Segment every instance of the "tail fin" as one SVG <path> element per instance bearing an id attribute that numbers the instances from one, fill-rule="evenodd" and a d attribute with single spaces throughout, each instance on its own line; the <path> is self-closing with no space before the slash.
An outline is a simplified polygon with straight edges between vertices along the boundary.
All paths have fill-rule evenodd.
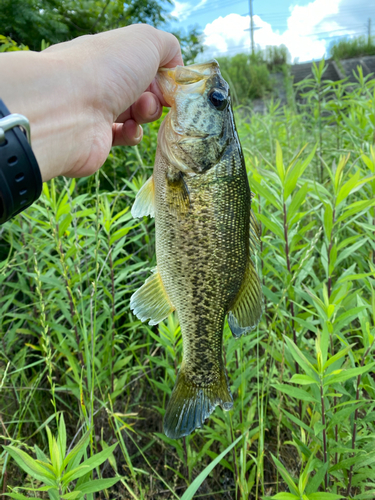
<path id="1" fill-rule="evenodd" d="M 218 404 L 226 411 L 231 409 L 233 405 L 233 401 L 227 378 L 223 368 L 218 382 L 206 387 L 198 387 L 186 378 L 185 373 L 184 366 L 182 366 L 178 374 L 172 394 L 165 413 L 163 425 L 166 436 L 175 439 L 181 438 L 192 433 L 195 429 L 203 426 L 205 421 L 214 410 Z"/>

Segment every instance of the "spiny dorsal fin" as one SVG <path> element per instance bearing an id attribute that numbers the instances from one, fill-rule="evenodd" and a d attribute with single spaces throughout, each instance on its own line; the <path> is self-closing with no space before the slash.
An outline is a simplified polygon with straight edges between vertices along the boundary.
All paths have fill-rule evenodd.
<path id="1" fill-rule="evenodd" d="M 259 322 L 263 311 L 263 298 L 260 281 L 251 259 L 249 258 L 243 282 L 235 301 L 228 315 L 228 323 L 232 332 L 235 337 L 239 337 L 255 328 Z"/>
<path id="2" fill-rule="evenodd" d="M 165 435 L 170 438 L 177 439 L 181 438 L 192 433 L 195 429 L 203 427 L 205 421 L 214 410 L 218 404 L 223 410 L 227 411 L 231 409 L 233 405 L 233 401 L 227 378 L 223 366 L 219 377 L 215 382 L 208 386 L 200 387 L 191 382 L 186 375 L 186 368 L 183 361 L 177 377 L 173 391 L 164 416 L 163 426 Z"/>
<path id="3" fill-rule="evenodd" d="M 130 307 L 134 314 L 143 322 L 150 319 L 149 324 L 151 325 L 155 325 L 159 323 L 171 314 L 175 309 L 166 293 L 165 289 L 158 271 L 156 270 L 132 296 L 130 300 Z"/>
<path id="4" fill-rule="evenodd" d="M 151 176 L 141 188 L 138 192 L 134 203 L 131 211 L 133 218 L 138 218 L 149 215 L 154 218 L 155 212 L 154 206 L 155 204 L 154 197 L 155 199 L 155 189 L 153 176 Z"/>
<path id="5" fill-rule="evenodd" d="M 167 186 L 166 199 L 170 213 L 181 215 L 186 214 L 189 209 L 190 205 L 190 198 L 188 188 L 185 181 L 183 174 L 179 171 L 167 172 Z"/>

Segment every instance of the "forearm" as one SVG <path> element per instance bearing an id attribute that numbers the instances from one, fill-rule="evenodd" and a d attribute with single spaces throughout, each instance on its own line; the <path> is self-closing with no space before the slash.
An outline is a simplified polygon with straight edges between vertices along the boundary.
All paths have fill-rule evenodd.
<path id="1" fill-rule="evenodd" d="M 1 66 L 0 95 L 11 113 L 20 113 L 30 120 L 32 147 L 38 162 L 44 181 L 64 173 L 68 167 L 64 162 L 71 161 L 72 145 L 76 144 L 76 135 L 85 130 L 85 118 L 81 109 L 84 104 L 80 101 L 78 89 L 72 88 L 72 84 L 69 80 L 70 74 L 63 59 L 48 54 L 25 51 L 5 53 L 1 55 Z M 61 148 L 63 144 L 67 154 L 61 155 Z M 69 91 L 69 100 L 67 101 L 67 87 Z M 82 118 L 81 124 L 78 118 Z"/>

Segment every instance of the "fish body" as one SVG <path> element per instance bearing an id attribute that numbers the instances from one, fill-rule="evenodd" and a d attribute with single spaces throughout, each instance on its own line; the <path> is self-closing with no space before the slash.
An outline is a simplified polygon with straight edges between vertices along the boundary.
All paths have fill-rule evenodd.
<path id="1" fill-rule="evenodd" d="M 223 328 L 226 314 L 233 333 L 236 337 L 255 327 L 261 316 L 262 302 L 260 283 L 251 260 L 251 242 L 256 236 L 256 224 L 251 215 L 251 195 L 243 156 L 233 118 L 228 85 L 222 78 L 216 60 L 209 63 L 161 71 L 158 78 L 166 100 L 171 104 L 171 110 L 160 128 L 153 176 L 140 191 L 132 210 L 134 216 L 152 214 L 155 218 L 157 270 L 131 298 L 131 307 L 141 320 L 150 319 L 150 324 L 157 324 L 173 310 L 177 311 L 183 339 L 183 360 L 164 419 L 164 430 L 167 436 L 177 438 L 187 435 L 201 426 L 217 405 L 228 411 L 233 404 L 222 356 Z"/>

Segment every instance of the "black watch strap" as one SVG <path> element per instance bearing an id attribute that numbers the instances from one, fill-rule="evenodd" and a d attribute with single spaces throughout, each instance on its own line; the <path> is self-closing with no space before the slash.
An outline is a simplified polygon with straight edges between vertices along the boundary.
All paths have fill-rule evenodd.
<path id="1" fill-rule="evenodd" d="M 27 208 L 39 198 L 42 190 L 42 180 L 39 167 L 30 145 L 30 131 L 28 121 L 24 116 L 17 114 L 11 114 L 0 98 L 0 224 L 4 223 L 19 213 Z M 26 135 L 20 128 L 25 128 Z"/>

